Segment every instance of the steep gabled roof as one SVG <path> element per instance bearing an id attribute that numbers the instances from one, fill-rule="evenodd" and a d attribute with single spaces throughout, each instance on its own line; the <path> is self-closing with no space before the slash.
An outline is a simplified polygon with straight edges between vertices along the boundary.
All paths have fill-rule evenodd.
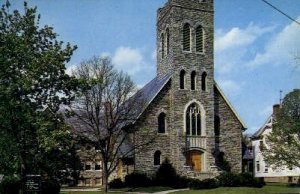
<path id="1" fill-rule="evenodd" d="M 137 106 L 135 109 L 135 113 L 136 117 L 134 118 L 138 119 L 142 114 L 145 110 L 151 103 L 158 94 L 162 89 L 168 82 L 171 78 L 172 74 L 170 73 L 161 78 L 157 77 L 156 77 L 148 83 L 135 94 L 132 98 L 135 99 L 135 96 L 138 96 L 143 102 L 143 106 L 139 106 L 141 105 L 137 103 L 138 108 Z"/>
<path id="2" fill-rule="evenodd" d="M 269 116 L 267 120 L 263 125 L 263 126 L 256 131 L 252 136 L 251 138 L 253 139 L 258 138 L 259 138 L 265 130 L 271 128 L 272 126 L 273 115 L 272 115 L 270 116 Z"/>
<path id="3" fill-rule="evenodd" d="M 243 128 L 243 129 L 247 129 L 247 127 L 245 123 L 243 121 L 239 116 L 238 114 L 229 101 L 226 97 L 222 90 L 221 89 L 216 82 L 215 80 L 214 83 L 214 84 L 217 90 L 221 95 L 222 97 L 225 101 L 236 117 L 241 124 Z"/>

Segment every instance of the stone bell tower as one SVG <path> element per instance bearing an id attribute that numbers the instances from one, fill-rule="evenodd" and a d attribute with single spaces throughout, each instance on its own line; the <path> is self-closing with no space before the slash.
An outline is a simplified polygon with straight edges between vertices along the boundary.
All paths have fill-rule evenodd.
<path id="1" fill-rule="evenodd" d="M 189 157 L 198 157 L 198 170 L 202 172 L 212 172 L 210 166 L 214 166 L 213 150 L 215 146 L 213 138 L 214 134 L 214 55 L 214 13 L 213 0 L 168 0 L 164 7 L 159 9 L 157 15 L 157 76 L 160 78 L 167 74 L 172 74 L 172 80 L 171 123 L 172 133 L 169 134 L 171 142 L 176 142 L 177 146 L 171 147 L 172 160 L 178 171 L 184 172 L 183 168 L 186 164 Z M 198 156 L 188 156 L 188 153 L 199 152 Z M 195 121 L 191 121 L 195 117 Z"/>

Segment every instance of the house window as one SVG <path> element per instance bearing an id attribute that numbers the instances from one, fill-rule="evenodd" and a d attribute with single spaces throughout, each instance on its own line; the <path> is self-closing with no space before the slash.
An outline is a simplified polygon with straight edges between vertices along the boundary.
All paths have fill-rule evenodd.
<path id="1" fill-rule="evenodd" d="M 169 30 L 167 27 L 166 34 L 166 43 L 167 44 L 166 47 L 167 45 L 166 50 L 167 56 L 169 54 L 170 44 L 170 35 Z"/>
<path id="2" fill-rule="evenodd" d="M 259 161 L 256 161 L 256 171 L 259 172 L 260 170 L 260 165 Z"/>
<path id="3" fill-rule="evenodd" d="M 188 107 L 186 114 L 186 133 L 187 135 L 200 136 L 201 134 L 201 115 L 200 108 L 195 102 Z"/>
<path id="4" fill-rule="evenodd" d="M 100 171 L 101 169 L 101 161 L 97 162 L 95 165 L 95 169 L 96 171 Z"/>
<path id="5" fill-rule="evenodd" d="M 86 171 L 91 170 L 92 170 L 91 167 L 91 163 L 89 162 L 88 161 L 85 165 L 85 169 Z"/>
<path id="6" fill-rule="evenodd" d="M 191 90 L 195 90 L 196 86 L 196 73 L 194 70 L 191 74 Z"/>
<path id="7" fill-rule="evenodd" d="M 206 81 L 207 73 L 205 72 L 203 72 L 201 78 L 201 87 L 202 91 L 206 91 Z"/>
<path id="8" fill-rule="evenodd" d="M 183 51 L 190 51 L 191 49 L 191 30 L 190 25 L 186 23 L 183 27 Z"/>
<path id="9" fill-rule="evenodd" d="M 265 162 L 265 173 L 268 173 L 268 167 L 269 169 L 268 163 Z"/>
<path id="10" fill-rule="evenodd" d="M 198 26 L 196 29 L 196 52 L 198 52 L 203 53 L 204 51 L 204 31 L 202 27 L 203 26 Z"/>
<path id="11" fill-rule="evenodd" d="M 182 70 L 180 72 L 180 89 L 184 89 L 185 87 L 185 72 L 186 71 Z"/>
<path id="12" fill-rule="evenodd" d="M 160 161 L 161 153 L 159 150 L 155 152 L 154 155 L 154 165 L 160 165 Z"/>
<path id="13" fill-rule="evenodd" d="M 158 133 L 165 133 L 166 124 L 165 117 L 166 119 L 166 114 L 164 113 L 160 113 L 158 117 Z"/>
<path id="14" fill-rule="evenodd" d="M 162 34 L 161 37 L 161 46 L 162 54 L 162 58 L 164 58 L 164 46 L 165 48 L 164 39 L 164 34 Z"/>

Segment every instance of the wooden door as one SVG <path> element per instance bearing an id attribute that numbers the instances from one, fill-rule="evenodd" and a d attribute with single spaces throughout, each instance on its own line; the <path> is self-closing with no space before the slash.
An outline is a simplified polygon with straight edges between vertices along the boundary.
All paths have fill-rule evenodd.
<path id="1" fill-rule="evenodd" d="M 201 165 L 202 167 L 201 157 L 201 153 L 199 152 L 194 152 L 191 154 L 191 158 L 193 166 L 193 170 L 196 171 L 200 172 L 202 170 Z"/>

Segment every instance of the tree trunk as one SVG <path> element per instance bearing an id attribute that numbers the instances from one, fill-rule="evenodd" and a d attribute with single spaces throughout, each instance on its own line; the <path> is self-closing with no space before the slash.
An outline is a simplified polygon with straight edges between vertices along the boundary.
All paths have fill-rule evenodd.
<path id="1" fill-rule="evenodd" d="M 107 165 L 104 161 L 102 176 L 103 179 L 102 180 L 103 185 L 105 188 L 105 193 L 108 193 L 108 176 L 107 169 Z"/>

